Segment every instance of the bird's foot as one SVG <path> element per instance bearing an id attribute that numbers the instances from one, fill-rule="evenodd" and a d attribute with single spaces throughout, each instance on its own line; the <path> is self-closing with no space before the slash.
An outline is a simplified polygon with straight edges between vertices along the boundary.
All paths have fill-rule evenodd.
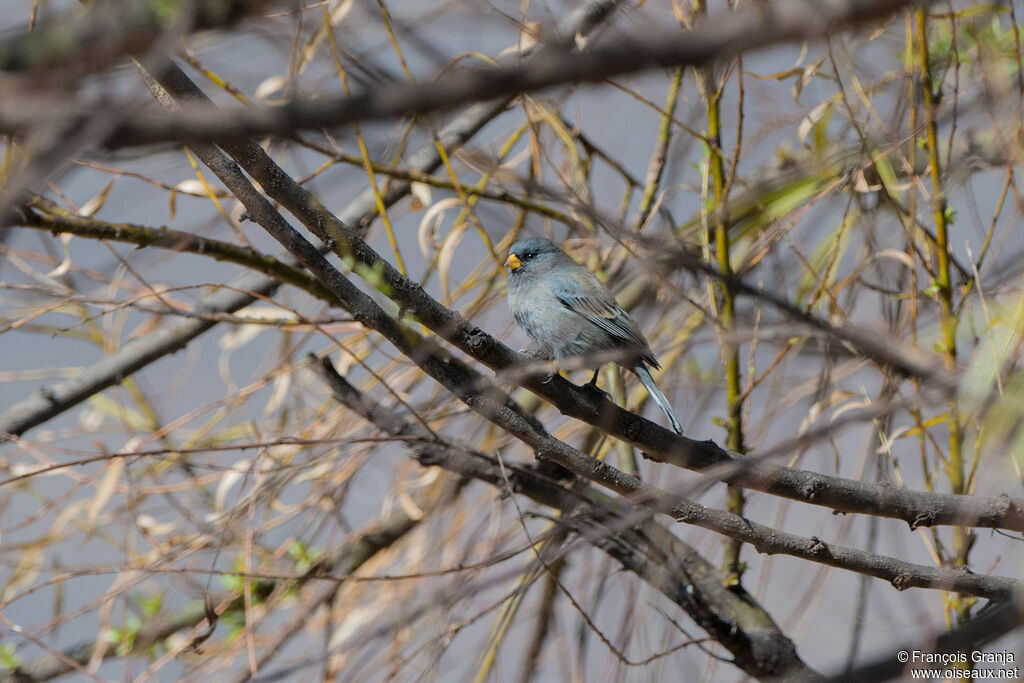
<path id="1" fill-rule="evenodd" d="M 585 384 L 581 388 L 585 391 L 610 401 L 612 398 L 609 393 L 599 388 L 597 385 L 600 374 L 600 366 L 594 370 L 594 372 L 590 380 Z"/>
<path id="2" fill-rule="evenodd" d="M 541 369 L 544 367 L 552 368 L 553 355 L 543 349 L 518 349 L 518 353 L 527 366 L 531 366 L 530 373 L 540 377 L 542 383 L 549 383 L 558 372 L 553 369 Z M 543 367 L 537 369 L 538 365 Z M 536 368 L 536 373 L 533 369 Z"/>
<path id="3" fill-rule="evenodd" d="M 610 401 L 612 400 L 612 396 L 607 392 L 597 386 L 597 376 L 595 372 L 595 376 L 588 382 L 582 385 L 581 388 L 588 393 L 600 398 L 603 398 Z"/>

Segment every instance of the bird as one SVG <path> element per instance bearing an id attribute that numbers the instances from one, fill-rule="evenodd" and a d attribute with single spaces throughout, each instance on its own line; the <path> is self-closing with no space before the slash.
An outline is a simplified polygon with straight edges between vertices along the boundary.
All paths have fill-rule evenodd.
<path id="1" fill-rule="evenodd" d="M 600 352 L 621 351 L 625 353 L 614 362 L 634 372 L 669 421 L 676 434 L 682 435 L 682 430 L 667 399 L 657 386 L 649 369 L 659 369 L 660 365 L 636 322 L 618 304 L 603 282 L 589 270 L 578 263 L 547 238 L 531 237 L 513 243 L 504 265 L 508 273 L 507 303 L 515 321 L 539 346 L 539 354 L 558 362 L 572 358 L 596 362 L 593 378 L 583 387 L 596 391 L 600 362 L 592 357 Z"/>

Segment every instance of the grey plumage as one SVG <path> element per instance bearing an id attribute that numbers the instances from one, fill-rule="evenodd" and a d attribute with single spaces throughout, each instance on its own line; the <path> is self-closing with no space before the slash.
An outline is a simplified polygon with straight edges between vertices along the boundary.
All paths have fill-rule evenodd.
<path id="1" fill-rule="evenodd" d="M 682 430 L 667 399 L 658 388 L 648 369 L 660 367 L 646 340 L 634 320 L 620 307 L 603 283 L 590 271 L 576 262 L 549 240 L 541 238 L 528 238 L 517 242 L 511 248 L 505 265 L 509 272 L 508 305 L 518 325 L 539 344 L 542 353 L 559 361 L 571 358 L 589 358 L 599 352 L 617 350 L 626 352 L 617 362 L 624 367 L 633 370 L 678 434 L 682 434 Z M 596 386 L 598 374 L 596 369 L 590 384 Z"/>

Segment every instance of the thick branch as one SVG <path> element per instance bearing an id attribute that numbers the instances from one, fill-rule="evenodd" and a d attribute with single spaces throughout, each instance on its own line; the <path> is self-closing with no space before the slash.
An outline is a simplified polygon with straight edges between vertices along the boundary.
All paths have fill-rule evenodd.
<path id="1" fill-rule="evenodd" d="M 223 110 L 206 106 L 191 108 L 182 112 L 144 112 L 120 124 L 105 142 L 112 146 L 140 145 L 173 139 L 191 142 L 239 140 L 271 134 L 286 135 L 302 130 L 447 110 L 470 102 L 506 97 L 569 83 L 601 81 L 609 77 L 661 67 L 697 66 L 780 43 L 818 39 L 840 30 L 882 20 L 913 3 L 907 0 L 787 0 L 775 3 L 747 3 L 742 10 L 711 17 L 688 33 L 668 32 L 659 36 L 648 32 L 608 45 L 591 47 L 581 53 L 556 47 L 542 50 L 529 59 L 489 69 L 453 71 L 428 82 L 384 84 L 371 91 L 352 96 L 294 100 L 282 106 L 232 110 Z M 20 101 L 14 106 L 0 106 L 0 131 L 20 134 L 39 124 L 38 115 L 26 116 L 26 107 Z M 64 107 L 50 101 L 47 108 L 30 108 L 33 112 L 48 111 L 48 116 L 65 117 L 73 111 L 89 117 L 95 109 L 82 103 Z"/>
<path id="2" fill-rule="evenodd" d="M 914 526 L 961 524 L 1024 530 L 1024 502 L 1002 497 L 959 496 L 912 491 L 787 468 L 748 457 L 743 465 L 736 465 L 733 456 L 710 441 L 698 442 L 672 433 L 558 377 L 548 382 L 529 376 L 522 385 L 555 404 L 564 414 L 579 418 L 645 450 L 649 458 L 696 470 L 725 465 L 720 478 L 730 483 L 843 511 L 899 518 Z M 334 245 L 335 251 L 379 272 L 393 301 L 416 315 L 417 320 L 466 353 L 497 370 L 510 369 L 519 363 L 519 356 L 479 328 L 471 327 L 457 314 L 430 297 L 419 285 L 407 279 L 365 244 L 358 234 L 326 210 L 310 193 L 296 184 L 257 144 L 224 144 L 225 148 L 270 194 L 325 243 Z M 418 364 L 423 351 L 408 342 L 408 330 L 403 330 L 323 259 L 243 178 L 214 155 L 209 161 L 227 175 L 220 178 L 243 203 L 258 222 L 293 252 L 306 267 L 342 299 L 357 319 L 382 333 Z M 162 84 L 178 97 L 195 97 L 196 88 L 175 68 L 162 79 Z M 559 463 L 587 477 L 583 470 L 593 470 L 587 463 L 578 461 L 573 464 Z M 843 337 L 850 342 L 864 337 L 865 333 L 849 329 Z M 420 366 L 433 376 L 446 375 L 444 368 Z M 466 386 L 447 384 L 460 398 L 467 392 Z M 881 344 L 871 336 L 871 347 Z"/>
<path id="3" fill-rule="evenodd" d="M 732 653 L 736 666 L 757 679 L 791 675 L 812 679 L 818 675 L 801 661 L 793 645 L 753 597 L 740 588 L 730 589 L 724 586 L 716 568 L 693 549 L 652 519 L 637 526 L 635 510 L 587 486 L 569 489 L 526 468 L 505 465 L 505 470 L 491 457 L 468 448 L 432 443 L 433 437 L 426 430 L 374 402 L 337 373 L 326 358 L 315 365 L 330 387 L 336 399 L 387 434 L 402 438 L 424 466 L 439 465 L 449 471 L 488 482 L 504 491 L 509 482 L 515 491 L 543 504 L 563 511 L 566 521 L 584 538 L 612 556 L 685 610 L 692 619 Z"/>
<path id="4" fill-rule="evenodd" d="M 0 413 L 0 441 L 5 433 L 20 435 L 71 408 L 106 388 L 114 386 L 151 363 L 182 348 L 216 324 L 214 320 L 174 320 L 166 323 L 141 337 L 130 340 L 110 356 L 84 369 L 74 378 L 50 387 L 46 387 Z M 257 298 L 244 292 L 270 297 L 281 284 L 275 279 L 252 273 L 247 273 L 232 281 L 230 289 L 223 289 L 203 301 L 204 308 L 213 313 L 233 313 L 253 303 Z M 438 132 L 437 139 L 448 153 L 460 147 L 488 123 L 507 108 L 509 98 L 472 105 Z M 578 35 L 585 36 L 610 16 L 618 4 L 618 0 L 585 0 L 560 23 L 556 33 L 570 43 Z M 364 233 L 377 214 L 377 202 L 372 188 L 366 188 L 340 212 L 337 219 Z M 409 167 L 419 173 L 433 173 L 442 163 L 437 143 L 432 139 L 408 157 Z M 410 183 L 392 182 L 383 197 L 385 206 L 391 206 L 409 193 Z"/>
<path id="5" fill-rule="evenodd" d="M 375 300 L 359 289 L 293 228 L 229 159 L 211 145 L 196 145 L 195 153 L 248 210 L 250 217 L 289 250 L 315 277 L 331 290 L 356 321 L 384 336 L 394 347 L 473 410 L 534 449 L 539 458 L 548 459 L 585 478 L 598 483 L 676 519 L 708 528 L 755 545 L 760 552 L 782 553 L 887 579 L 897 588 L 920 587 L 937 588 L 1002 600 L 1020 591 L 1021 583 L 1001 577 L 985 577 L 950 569 L 920 566 L 777 531 L 728 513 L 712 510 L 644 483 L 551 437 L 496 387 L 488 387 L 476 373 L 459 361 L 441 356 L 431 342 L 385 312 Z M 373 255 L 377 270 L 394 270 L 345 226 L 339 226 L 343 230 L 323 238 L 338 244 L 361 262 Z M 610 403 L 602 401 L 629 418 L 629 424 L 659 439 L 668 438 L 720 450 L 708 441 L 701 444 L 684 439 Z M 444 321 L 462 320 L 456 314 L 441 306 L 421 289 L 395 273 L 395 284 L 408 292 L 414 291 L 434 305 L 416 313 L 438 313 Z M 318 233 L 333 216 L 317 212 L 310 228 Z M 541 390 L 556 383 L 529 377 L 525 385 Z M 490 340 L 495 350 L 513 353 L 478 329 L 473 334 Z M 257 178 L 266 173 L 263 164 L 274 162 L 264 155 L 252 174 Z M 288 176 L 275 166 L 274 183 L 263 187 L 279 186 Z M 293 213 L 300 216 L 316 210 L 306 204 Z M 592 397 L 591 393 L 563 381 L 572 391 Z M 168 97 L 155 83 L 151 84 L 161 101 Z M 771 465 L 783 473 L 798 471 Z M 602 415 L 596 415 L 594 424 L 603 425 Z M 448 328 L 441 328 L 439 333 L 453 332 Z M 815 473 L 798 473 L 819 478 Z M 812 494 L 807 502 L 817 502 Z"/>
<path id="6" fill-rule="evenodd" d="M 157 246 L 174 251 L 187 252 L 237 264 L 263 274 L 282 284 L 289 284 L 304 290 L 316 297 L 337 305 L 337 300 L 317 281 L 302 269 L 246 247 L 164 227 L 158 228 L 126 223 L 113 223 L 59 209 L 55 204 L 37 196 L 30 201 L 24 212 L 22 226 L 49 231 L 56 235 L 65 233 L 88 238 L 124 242 L 142 247 Z"/>
<path id="7" fill-rule="evenodd" d="M 737 466 L 732 455 L 709 440 L 701 442 L 677 436 L 655 424 L 556 376 L 550 382 L 527 376 L 521 385 L 553 403 L 563 414 L 583 420 L 643 449 L 649 458 L 698 471 L 724 465 L 720 478 L 730 483 L 850 513 L 870 514 L 901 519 L 913 527 L 970 523 L 975 526 L 1024 530 L 1024 501 L 1001 497 L 964 496 L 919 492 L 807 472 L 758 461 L 755 454 Z M 447 309 L 370 248 L 357 233 L 323 207 L 308 191 L 298 185 L 257 146 L 227 144 L 223 146 L 270 195 L 296 217 L 317 237 L 381 275 L 391 298 L 403 308 L 414 313 L 417 320 L 465 353 L 497 370 L 511 370 L 521 362 L 520 356 L 476 326 L 471 326 L 456 312 Z M 893 350 L 880 336 L 847 326 L 842 329 L 810 318 L 780 299 L 778 305 L 801 315 L 800 319 L 850 343 L 863 345 L 865 353 L 875 352 L 903 371 L 932 373 L 944 387 L 949 378 L 939 374 L 928 356 Z M 162 82 L 180 96 L 189 96 L 190 86 L 174 76 Z M 738 279 L 737 289 L 751 295 L 767 296 Z"/>
<path id="8" fill-rule="evenodd" d="M 105 67 L 129 54 L 139 53 L 149 49 L 164 31 L 183 33 L 226 26 L 246 16 L 260 13 L 270 4 L 269 0 L 131 0 L 114 2 L 89 2 L 85 8 L 75 7 L 46 21 L 32 32 L 21 34 L 0 42 L 0 70 L 13 73 L 34 72 L 33 77 L 38 78 L 40 70 L 53 70 L 51 75 L 66 78 L 70 75 L 79 76 Z"/>

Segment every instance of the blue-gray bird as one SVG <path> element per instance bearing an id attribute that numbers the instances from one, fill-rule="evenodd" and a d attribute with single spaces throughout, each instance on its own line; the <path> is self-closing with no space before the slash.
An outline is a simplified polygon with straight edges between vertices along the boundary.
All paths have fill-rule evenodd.
<path id="1" fill-rule="evenodd" d="M 508 271 L 508 305 L 518 325 L 539 344 L 541 353 L 558 361 L 572 358 L 586 360 L 598 353 L 617 350 L 626 352 L 623 357 L 615 359 L 619 364 L 635 372 L 650 395 L 661 409 L 677 434 L 682 434 L 682 430 L 667 399 L 657 386 L 648 368 L 660 368 L 659 364 L 635 321 L 617 303 L 607 288 L 595 275 L 575 261 L 549 240 L 542 238 L 527 238 L 517 242 L 511 247 L 505 266 Z M 587 387 L 596 388 L 600 362 L 593 360 L 598 365 Z"/>

